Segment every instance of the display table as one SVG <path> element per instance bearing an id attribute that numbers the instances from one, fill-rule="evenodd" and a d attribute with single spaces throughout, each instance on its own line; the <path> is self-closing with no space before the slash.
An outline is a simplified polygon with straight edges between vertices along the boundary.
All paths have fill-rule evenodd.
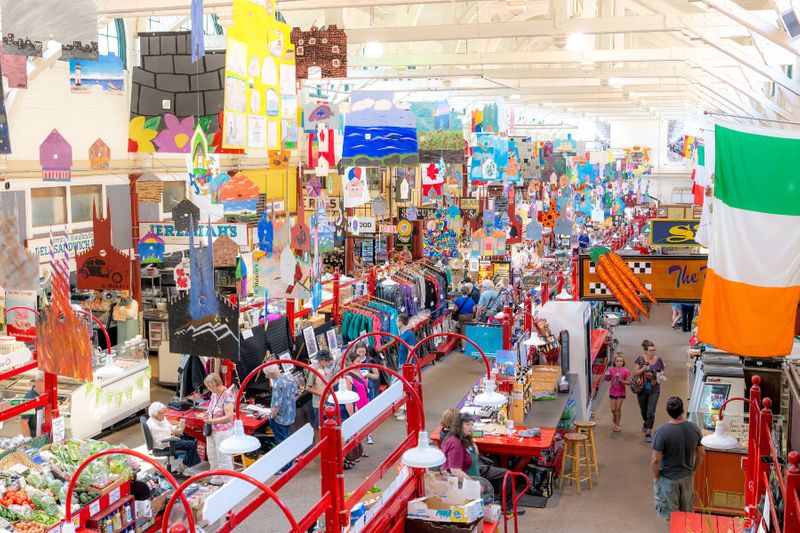
<path id="1" fill-rule="evenodd" d="M 175 425 L 179 420 L 185 423 L 185 433 L 193 438 L 197 441 L 198 453 L 200 453 L 201 457 L 205 457 L 205 446 L 206 438 L 203 434 L 204 419 L 200 417 L 207 411 L 203 408 L 197 408 L 181 411 L 167 408 L 165 415 L 168 420 Z M 270 420 L 267 417 L 263 418 L 258 418 L 249 414 L 242 413 L 240 417 L 246 434 L 253 434 Z"/>
<path id="2" fill-rule="evenodd" d="M 745 532 L 744 521 L 742 518 L 683 512 L 672 512 L 670 520 L 670 533 L 715 533 L 719 532 L 734 533 L 741 533 Z"/>
<path id="3" fill-rule="evenodd" d="M 569 399 L 573 397 L 573 393 L 578 380 L 577 375 L 573 373 L 566 374 L 569 385 L 569 391 L 565 393 L 559 393 L 556 400 L 544 400 L 534 401 L 532 406 L 525 419 L 525 424 L 530 427 L 557 427 L 561 419 Z"/>
<path id="4" fill-rule="evenodd" d="M 518 436 L 496 435 L 486 435 L 472 439 L 478 446 L 480 453 L 500 456 L 500 467 L 509 468 L 509 457 L 518 457 L 511 470 L 521 472 L 530 461 L 539 456 L 542 451 L 548 449 L 552 446 L 556 430 L 552 428 L 541 428 L 541 436 L 536 438 L 523 438 Z M 430 438 L 439 445 L 441 426 L 438 426 Z M 528 428 L 524 426 L 517 426 L 517 432 Z"/>

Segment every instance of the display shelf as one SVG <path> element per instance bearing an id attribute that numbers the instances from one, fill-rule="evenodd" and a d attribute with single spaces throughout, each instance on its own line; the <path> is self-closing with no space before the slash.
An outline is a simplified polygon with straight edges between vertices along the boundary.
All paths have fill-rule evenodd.
<path id="1" fill-rule="evenodd" d="M 115 528 L 114 533 L 122 532 L 127 527 L 135 523 L 135 518 L 134 499 L 132 495 L 126 495 L 107 507 L 103 508 L 98 512 L 89 517 L 86 521 L 86 527 L 90 529 L 99 529 L 101 520 L 109 516 L 121 508 L 127 503 L 131 503 L 131 509 L 132 519 L 129 521 L 122 522 L 120 528 Z"/>
<path id="2" fill-rule="evenodd" d="M 565 374 L 570 387 L 568 393 L 558 393 L 557 400 L 552 400 L 534 401 L 532 406 L 525 419 L 525 425 L 532 427 L 557 427 L 565 409 L 578 381 L 576 374 L 572 373 Z"/>
<path id="3" fill-rule="evenodd" d="M 109 508 L 130 495 L 130 482 L 126 480 L 122 480 L 120 484 L 109 491 L 104 493 L 98 498 L 94 500 L 80 509 L 77 514 L 73 515 L 73 521 L 78 531 L 89 532 L 92 530 L 87 528 L 87 523 L 91 518 Z M 135 510 L 132 510 L 135 518 Z M 132 501 L 132 496 L 129 497 Z"/>

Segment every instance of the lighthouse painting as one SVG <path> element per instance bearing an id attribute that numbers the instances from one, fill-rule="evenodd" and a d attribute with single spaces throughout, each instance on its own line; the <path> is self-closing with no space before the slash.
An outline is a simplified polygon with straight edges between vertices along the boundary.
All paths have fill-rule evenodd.
<path id="1" fill-rule="evenodd" d="M 72 93 L 87 94 L 109 94 L 122 95 L 124 91 L 124 70 L 121 58 L 113 53 L 109 53 L 105 55 L 100 55 L 96 61 L 74 59 L 70 59 L 70 86 Z"/>

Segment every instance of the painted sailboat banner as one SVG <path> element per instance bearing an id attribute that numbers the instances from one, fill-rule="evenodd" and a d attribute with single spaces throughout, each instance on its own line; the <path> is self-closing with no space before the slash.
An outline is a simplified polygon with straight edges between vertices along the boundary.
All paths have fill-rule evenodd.
<path id="1" fill-rule="evenodd" d="M 800 211 L 800 135 L 777 131 L 770 135 L 715 126 L 716 161 L 713 206 L 708 235 L 710 252 L 699 321 L 698 337 L 701 341 L 738 355 L 768 357 L 789 355 L 792 349 L 795 318 L 800 297 Z"/>

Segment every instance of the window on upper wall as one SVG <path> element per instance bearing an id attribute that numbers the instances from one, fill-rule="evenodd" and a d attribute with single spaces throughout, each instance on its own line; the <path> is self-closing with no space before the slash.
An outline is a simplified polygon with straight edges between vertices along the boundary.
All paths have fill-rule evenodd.
<path id="1" fill-rule="evenodd" d="M 114 19 L 105 26 L 98 28 L 98 44 L 99 54 L 104 55 L 111 53 L 122 58 L 123 64 L 123 68 L 127 68 L 126 48 L 125 41 L 124 22 L 120 19 Z"/>
<path id="2" fill-rule="evenodd" d="M 172 209 L 185 198 L 185 182 L 181 181 L 174 181 L 172 182 L 166 181 L 163 182 L 162 205 L 162 211 L 164 215 L 171 213 Z"/>
<path id="3" fill-rule="evenodd" d="M 62 225 L 67 223 L 67 192 L 66 187 L 46 187 L 44 188 L 35 188 L 31 189 L 31 223 L 34 228 L 38 228 L 56 225 Z"/>
<path id="4" fill-rule="evenodd" d="M 103 213 L 102 194 L 102 185 L 80 185 L 80 186 L 70 186 L 71 220 L 72 223 L 80 223 L 92 221 L 93 206 L 96 205 L 98 213 L 101 217 Z"/>

